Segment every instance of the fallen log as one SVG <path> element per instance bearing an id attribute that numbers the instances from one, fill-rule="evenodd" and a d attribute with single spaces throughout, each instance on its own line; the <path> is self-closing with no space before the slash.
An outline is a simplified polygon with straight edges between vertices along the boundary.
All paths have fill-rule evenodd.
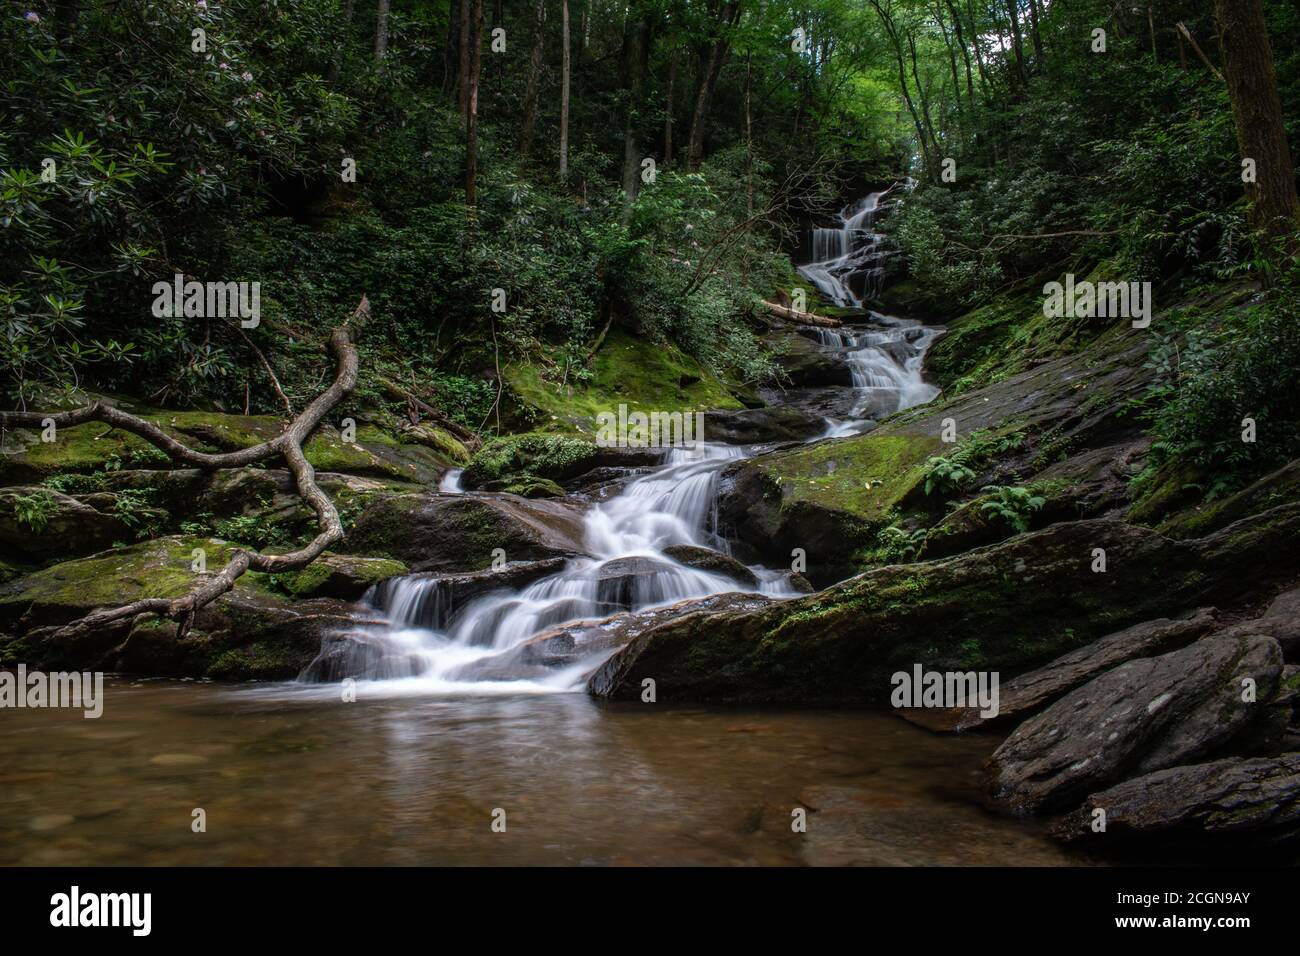
<path id="1" fill-rule="evenodd" d="M 440 427 L 456 436 L 472 451 L 482 445 L 482 440 L 476 432 L 452 420 L 446 415 L 410 391 L 388 379 L 381 379 L 380 383 L 386 394 L 395 399 L 406 402 L 420 412 L 436 421 Z"/>
<path id="2" fill-rule="evenodd" d="M 763 300 L 764 306 L 777 316 L 796 323 L 818 327 L 837 328 L 843 324 L 840 319 L 824 316 L 809 312 L 801 312 L 767 300 Z"/>

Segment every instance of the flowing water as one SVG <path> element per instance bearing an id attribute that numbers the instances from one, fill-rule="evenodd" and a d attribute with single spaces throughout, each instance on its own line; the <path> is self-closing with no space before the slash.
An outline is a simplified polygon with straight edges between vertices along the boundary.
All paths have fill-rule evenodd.
<path id="1" fill-rule="evenodd" d="M 614 651 L 604 648 L 540 673 L 512 671 L 514 654 L 549 627 L 741 589 L 730 577 L 686 566 L 664 552 L 676 544 L 728 550 L 717 532 L 716 487 L 721 469 L 755 450 L 714 444 L 667 450 L 661 466 L 633 478 L 588 510 L 584 520 L 586 554 L 524 587 L 500 590 L 457 604 L 434 575 L 406 575 L 373 590 L 368 600 L 386 623 L 358 625 L 327 640 L 330 679 L 355 677 L 355 701 L 313 667 L 296 683 L 238 687 L 171 681 L 111 681 L 100 721 L 58 711 L 7 711 L 0 720 L 0 863 L 50 864 L 349 863 L 1055 864 L 1066 861 L 1035 824 L 991 817 L 977 808 L 975 772 L 996 743 L 988 737 L 937 737 L 886 714 L 600 705 L 582 693 L 587 675 Z M 853 433 L 877 417 L 933 398 L 920 366 L 935 331 L 915 321 L 869 312 L 858 325 L 815 332 L 823 348 L 842 354 L 853 373 L 853 411 L 842 419 L 827 419 L 827 436 Z M 800 267 L 832 300 L 857 307 L 872 287 L 882 254 L 873 226 L 882 193 L 844 210 L 842 228 L 814 233 L 815 262 Z M 784 573 L 756 567 L 754 591 L 779 599 L 794 594 Z M 807 834 L 793 835 L 789 821 L 796 806 L 812 810 Z M 465 495 L 457 470 L 443 477 L 439 492 Z M 198 806 L 207 812 L 208 833 L 191 833 L 191 812 Z M 492 811 L 507 812 L 507 833 L 491 831 Z"/>

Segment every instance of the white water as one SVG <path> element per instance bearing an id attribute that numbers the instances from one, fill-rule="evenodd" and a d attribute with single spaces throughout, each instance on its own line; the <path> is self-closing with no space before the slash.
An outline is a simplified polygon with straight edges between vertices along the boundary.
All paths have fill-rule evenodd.
<path id="1" fill-rule="evenodd" d="M 517 668 L 524 644 L 557 625 L 646 609 L 732 591 L 748 590 L 776 597 L 795 595 L 786 573 L 753 567 L 759 585 L 748 589 L 729 577 L 684 566 L 663 553 L 672 545 L 691 545 L 728 553 L 728 543 L 718 536 L 716 490 L 720 470 L 749 451 L 740 447 L 704 444 L 668 450 L 661 467 L 630 482 L 619 494 L 593 507 L 584 518 L 585 557 L 570 559 L 562 570 L 519 589 L 484 593 L 455 608 L 438 577 L 415 575 L 394 579 L 369 596 L 388 624 L 360 627 L 327 640 L 312 671 L 373 682 L 370 695 L 541 693 L 575 691 L 612 651 L 599 650 L 538 675 L 539 667 Z M 923 381 L 921 370 L 925 352 L 937 332 L 916 321 L 869 312 L 863 328 L 815 329 L 821 346 L 841 352 L 850 369 L 857 399 L 847 419 L 828 419 L 823 438 L 846 436 L 871 427 L 871 419 L 931 400 L 939 390 Z M 798 267 L 826 295 L 841 305 L 860 306 L 863 299 L 851 290 L 860 283 L 871 292 L 882 274 L 880 235 L 871 230 L 883 192 L 873 194 L 842 212 L 842 228 L 813 230 L 814 263 Z M 460 470 L 453 470 L 439 483 L 442 494 L 462 494 Z"/>
<path id="2" fill-rule="evenodd" d="M 463 469 L 449 469 L 443 476 L 439 484 L 439 492 L 446 494 L 460 494 L 464 492 L 461 485 L 461 478 L 463 474 Z"/>
<path id="3" fill-rule="evenodd" d="M 872 194 L 844 208 L 838 215 L 839 223 L 832 227 L 814 227 L 810 233 L 812 261 L 797 267 L 797 271 L 811 281 L 822 295 L 840 307 L 861 307 L 864 300 L 877 292 L 884 275 L 883 259 L 888 253 L 879 247 L 884 236 L 873 228 L 881 201 L 891 190 L 886 190 Z M 861 293 L 855 291 L 855 286 L 861 287 Z"/>

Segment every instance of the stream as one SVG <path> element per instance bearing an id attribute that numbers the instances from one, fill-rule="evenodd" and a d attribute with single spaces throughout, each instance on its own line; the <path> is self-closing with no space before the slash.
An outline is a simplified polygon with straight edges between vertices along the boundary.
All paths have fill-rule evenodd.
<path id="1" fill-rule="evenodd" d="M 549 627 L 738 590 L 736 580 L 675 561 L 664 549 L 686 545 L 729 551 L 717 528 L 715 496 L 719 473 L 729 463 L 763 448 L 707 444 L 667 450 L 663 462 L 593 503 L 583 519 L 587 554 L 524 587 L 486 593 L 455 607 L 430 575 L 409 575 L 372 590 L 367 599 L 383 623 L 359 624 L 330 647 L 331 674 L 355 678 L 356 702 L 341 703 L 340 684 L 312 679 L 313 667 L 297 682 L 236 687 L 192 682 L 110 680 L 102 720 L 56 711 L 13 711 L 0 724 L 0 864 L 225 864 L 1055 864 L 1069 862 L 1035 823 L 1002 819 L 978 809 L 976 771 L 998 742 L 988 737 L 939 737 L 883 713 L 599 704 L 584 693 L 586 679 L 614 650 L 596 649 L 543 673 L 516 670 L 517 651 Z M 798 268 L 831 302 L 863 311 L 841 329 L 807 329 L 823 349 L 843 356 L 853 378 L 817 441 L 856 434 L 884 415 L 931 400 L 939 391 L 923 380 L 921 364 L 937 329 L 863 308 L 884 273 L 875 216 L 888 192 L 873 194 L 841 211 L 839 225 L 812 231 L 813 260 Z M 782 569 L 753 567 L 753 591 L 779 600 L 797 594 Z M 795 806 L 814 807 L 807 834 L 790 832 Z M 464 495 L 457 471 L 443 478 L 439 493 Z M 207 811 L 208 833 L 190 832 L 194 807 Z M 489 828 L 496 808 L 507 813 L 507 833 Z"/>

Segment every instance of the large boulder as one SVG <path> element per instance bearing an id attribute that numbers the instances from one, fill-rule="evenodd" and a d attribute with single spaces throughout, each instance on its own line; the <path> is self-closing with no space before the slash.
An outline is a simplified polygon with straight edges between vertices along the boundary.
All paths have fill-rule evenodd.
<path id="1" fill-rule="evenodd" d="M 56 557 L 76 557 L 104 550 L 117 541 L 135 537 L 131 527 L 110 510 L 106 512 L 73 497 L 42 487 L 19 486 L 0 489 L 0 549 L 30 561 L 41 561 Z"/>
<path id="2" fill-rule="evenodd" d="M 852 386 L 852 374 L 844 358 L 833 349 L 822 345 L 811 338 L 788 326 L 780 326 L 764 337 L 764 344 L 768 347 L 770 357 L 781 370 L 787 383 L 793 387 Z"/>
<path id="3" fill-rule="evenodd" d="M 180 639 L 176 623 L 147 615 L 76 634 L 59 634 L 60 627 L 98 608 L 113 607 L 146 597 L 172 598 L 184 594 L 226 563 L 233 546 L 215 539 L 168 537 L 59 564 L 0 585 L 0 635 L 0 661 L 54 669 L 110 670 L 159 676 L 225 679 L 286 679 L 294 677 L 315 657 L 327 632 L 351 626 L 367 612 L 347 602 L 323 598 L 295 602 L 273 589 L 266 574 L 243 574 L 233 590 L 198 611 L 191 631 Z M 192 571 L 196 549 L 206 554 L 207 572 Z"/>
<path id="4" fill-rule="evenodd" d="M 732 579 L 747 587 L 757 587 L 758 580 L 754 572 L 736 559 L 708 548 L 683 544 L 666 547 L 663 551 L 664 555 L 688 567 L 723 575 Z"/>
<path id="5" fill-rule="evenodd" d="M 1121 628 L 1211 602 L 1226 607 L 1257 595 L 1300 572 L 1300 554 L 1291 546 L 1300 529 L 1300 506 L 1286 506 L 1238 523 L 1206 538 L 1176 543 L 1148 529 L 1108 519 L 1063 523 L 951 559 L 879 568 L 814 594 L 755 611 L 731 611 L 663 624 L 642 634 L 611 660 L 592 687 L 601 696 L 631 699 L 645 676 L 657 679 L 661 699 L 887 705 L 892 691 L 891 674 L 921 665 L 940 671 L 997 671 L 1005 678 L 1027 671 Z M 1108 561 L 1105 574 L 1093 571 L 1100 548 Z"/>
<path id="6" fill-rule="evenodd" d="M 1141 623 L 1106 636 L 1097 641 L 1070 652 L 1044 666 L 1000 684 L 998 714 L 992 717 L 982 718 L 979 707 L 941 708 L 913 708 L 900 710 L 900 715 L 929 729 L 942 732 L 993 728 L 1022 720 L 1104 672 L 1134 658 L 1154 656 L 1181 647 L 1206 634 L 1216 627 L 1216 619 L 1211 609 L 1199 609 L 1188 617 L 1177 619 L 1162 618 Z"/>
<path id="7" fill-rule="evenodd" d="M 366 510 L 347 533 L 345 547 L 349 553 L 396 558 L 416 571 L 465 572 L 491 567 L 500 549 L 507 561 L 568 557 L 584 552 L 583 505 L 565 500 L 531 500 L 509 495 L 476 496 L 427 494 L 394 496 L 377 501 Z"/>
<path id="8" fill-rule="evenodd" d="M 373 587 L 385 581 L 406 573 L 408 569 L 402 562 L 384 558 L 363 557 L 325 552 L 303 570 L 282 575 L 281 586 L 293 597 L 303 599 L 326 597 L 352 601 L 358 600 Z"/>
<path id="9" fill-rule="evenodd" d="M 705 416 L 704 435 L 706 441 L 743 445 L 798 441 L 802 441 L 823 433 L 826 427 L 823 420 L 797 407 L 778 405 L 760 408 L 708 412 Z"/>
<path id="10" fill-rule="evenodd" d="M 1089 793 L 1128 778 L 1215 756 L 1267 710 L 1280 687 L 1283 664 L 1277 642 L 1264 636 L 1230 637 L 1210 636 L 1169 654 L 1129 661 L 1082 686 L 1018 728 L 989 759 L 985 791 L 993 805 L 1019 814 L 1069 809 Z"/>
<path id="11" fill-rule="evenodd" d="M 1209 841 L 1239 849 L 1244 845 L 1293 843 L 1300 835 L 1300 753 L 1288 753 L 1281 756 L 1249 759 L 1236 757 L 1192 765 L 1173 767 L 1138 776 L 1087 797 L 1080 809 L 1053 824 L 1053 834 L 1067 841 L 1086 841 L 1099 849 L 1156 839 L 1194 838 L 1200 846 Z M 1094 830 L 1098 810 L 1104 811 L 1105 830 Z"/>

